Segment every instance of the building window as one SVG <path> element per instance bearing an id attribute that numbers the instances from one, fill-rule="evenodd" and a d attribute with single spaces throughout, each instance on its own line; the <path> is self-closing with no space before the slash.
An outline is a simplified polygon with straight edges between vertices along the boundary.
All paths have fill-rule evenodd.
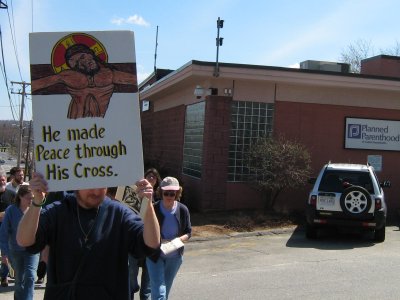
<path id="1" fill-rule="evenodd" d="M 242 101 L 232 101 L 231 125 L 229 151 L 228 174 L 228 181 L 247 181 L 250 177 L 250 173 L 244 162 L 245 157 L 252 143 L 253 143 L 260 137 L 271 136 L 273 129 L 273 121 L 274 105 L 269 103 L 265 103 Z"/>
<path id="2" fill-rule="evenodd" d="M 204 124 L 205 114 L 205 102 L 200 102 L 186 107 L 185 127 L 184 132 L 183 160 L 183 173 L 194 177 L 201 178 L 202 157 L 203 143 Z"/>

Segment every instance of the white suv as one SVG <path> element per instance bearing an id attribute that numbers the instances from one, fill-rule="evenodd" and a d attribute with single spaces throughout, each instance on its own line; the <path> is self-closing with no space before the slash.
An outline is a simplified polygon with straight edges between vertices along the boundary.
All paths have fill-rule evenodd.
<path id="1" fill-rule="evenodd" d="M 381 187 L 390 187 L 390 181 L 379 182 L 372 166 L 368 165 L 354 164 L 328 163 L 321 170 L 317 178 L 312 178 L 309 182 L 315 184 L 309 195 L 306 212 L 306 237 L 312 239 L 317 238 L 318 231 L 318 227 L 330 225 L 349 227 L 357 227 L 374 230 L 374 238 L 376 242 L 383 242 L 385 239 L 385 230 L 387 209 L 384 197 L 384 193 Z"/>

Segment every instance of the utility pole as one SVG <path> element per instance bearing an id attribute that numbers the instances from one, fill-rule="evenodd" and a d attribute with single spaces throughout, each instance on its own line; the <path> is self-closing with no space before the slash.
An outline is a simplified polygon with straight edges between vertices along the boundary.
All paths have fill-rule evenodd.
<path id="1" fill-rule="evenodd" d="M 219 16 L 217 22 L 217 34 L 216 43 L 217 49 L 216 60 L 216 64 L 214 72 L 214 77 L 218 77 L 219 75 L 219 61 L 218 63 L 219 55 L 219 46 L 222 46 L 223 42 L 223 38 L 220 38 L 220 28 L 224 28 L 223 27 L 224 20 L 221 20 Z"/>
<path id="2" fill-rule="evenodd" d="M 30 85 L 30 83 L 26 83 L 25 81 L 19 82 L 15 82 L 11 81 L 12 84 L 17 84 L 22 85 L 22 91 L 16 92 L 11 91 L 11 93 L 15 94 L 19 94 L 22 96 L 21 103 L 20 113 L 19 128 L 18 147 L 17 167 L 20 167 L 22 148 L 22 144 L 23 124 L 23 120 L 24 104 L 25 98 L 27 94 L 26 91 L 26 86 Z"/>
<path id="3" fill-rule="evenodd" d="M 156 37 L 155 49 L 154 60 L 154 73 L 156 77 L 156 81 L 157 79 L 157 70 L 156 65 L 157 55 L 158 39 L 158 26 L 157 24 Z"/>
<path id="4" fill-rule="evenodd" d="M 31 168 L 33 160 L 30 156 L 30 144 L 32 128 L 32 120 L 30 120 L 29 125 L 28 139 L 26 152 L 25 163 L 25 170 L 24 174 L 26 178 L 27 175 L 30 180 L 31 178 Z"/>

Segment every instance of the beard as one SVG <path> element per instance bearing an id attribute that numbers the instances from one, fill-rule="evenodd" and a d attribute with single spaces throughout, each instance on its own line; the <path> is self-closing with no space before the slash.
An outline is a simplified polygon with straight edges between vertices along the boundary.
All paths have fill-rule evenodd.
<path id="1" fill-rule="evenodd" d="M 20 185 L 24 182 L 23 179 L 24 178 L 14 178 L 14 182 L 18 184 L 19 185 Z"/>
<path id="2" fill-rule="evenodd" d="M 6 188 L 6 184 L 2 185 L 0 185 L 0 193 L 3 193 L 4 192 Z"/>
<path id="3" fill-rule="evenodd" d="M 100 68 L 97 62 L 94 68 L 90 68 L 86 66 L 79 66 L 75 68 L 75 70 L 83 74 L 90 76 L 94 76 L 98 72 Z"/>

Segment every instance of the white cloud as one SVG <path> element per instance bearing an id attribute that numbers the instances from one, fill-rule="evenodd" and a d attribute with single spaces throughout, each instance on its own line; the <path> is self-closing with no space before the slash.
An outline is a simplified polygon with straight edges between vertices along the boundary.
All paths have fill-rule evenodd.
<path id="1" fill-rule="evenodd" d="M 152 74 L 148 72 L 138 72 L 137 75 L 137 79 L 139 84 L 146 79 Z"/>
<path id="2" fill-rule="evenodd" d="M 124 19 L 122 18 L 113 18 L 111 21 L 112 24 L 121 25 L 124 21 Z"/>
<path id="3" fill-rule="evenodd" d="M 137 63 L 136 68 L 137 66 L 137 79 L 139 84 L 146 79 L 151 75 L 151 72 L 146 72 L 145 67 L 141 64 Z"/>
<path id="4" fill-rule="evenodd" d="M 299 69 L 300 68 L 300 64 L 299 63 L 295 63 L 287 66 L 289 68 L 295 68 Z"/>
<path id="5" fill-rule="evenodd" d="M 146 21 L 143 17 L 140 16 L 135 14 L 135 15 L 124 18 L 116 17 L 111 20 L 111 22 L 112 24 L 121 25 L 125 23 L 126 24 L 131 24 L 148 27 L 149 25 L 150 27 L 150 23 Z"/>

